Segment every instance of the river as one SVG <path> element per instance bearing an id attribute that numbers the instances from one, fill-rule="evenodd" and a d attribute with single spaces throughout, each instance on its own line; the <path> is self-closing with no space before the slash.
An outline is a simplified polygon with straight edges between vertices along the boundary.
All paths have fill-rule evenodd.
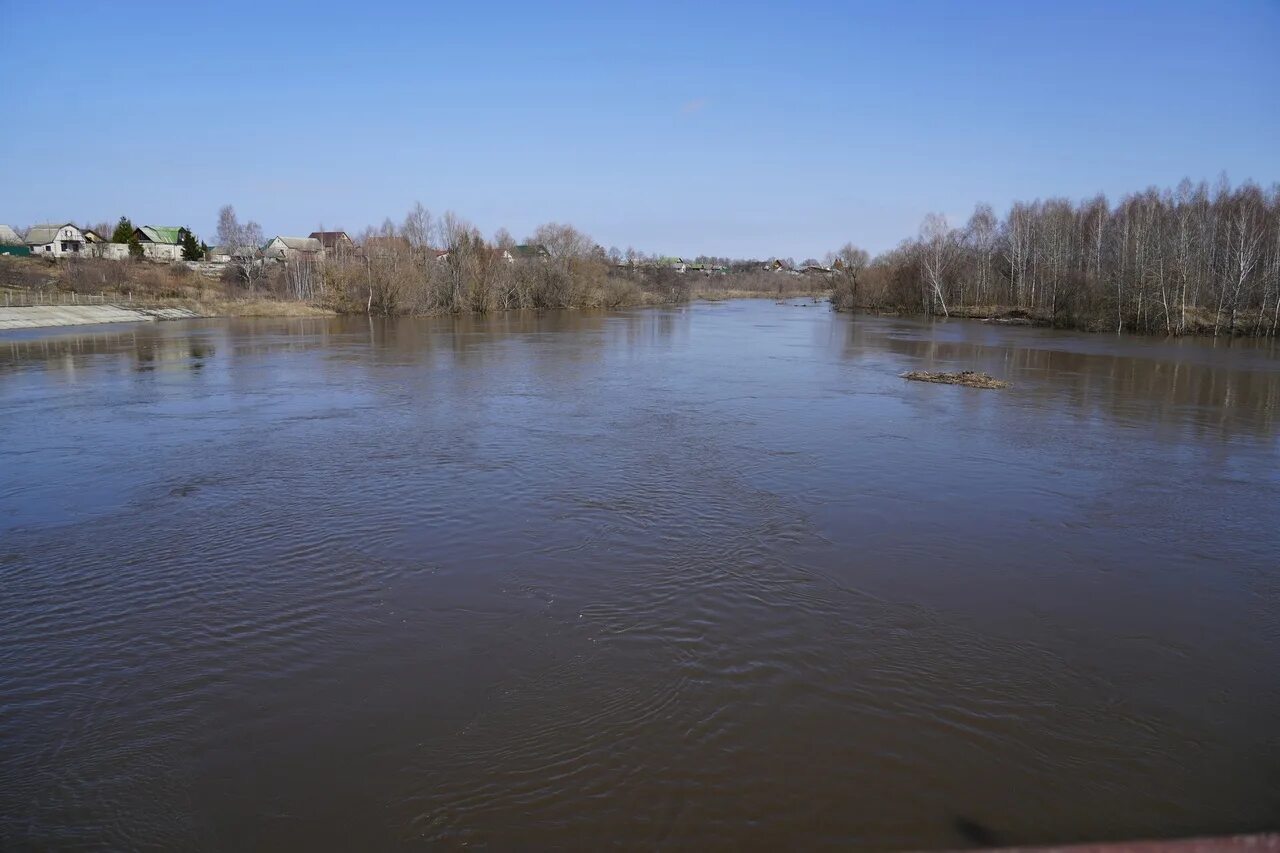
<path id="1" fill-rule="evenodd" d="M 428 842 L 450 846 L 766 849 L 956 847 L 982 837 L 1023 844 L 1274 829 L 1280 800 L 1280 360 L 1274 343 L 1155 339 L 833 314 L 825 307 L 746 300 L 675 308 L 420 319 L 209 320 L 0 334 L 0 849 L 388 849 Z M 1012 382 L 1004 391 L 904 381 L 909 369 L 980 369 Z"/>

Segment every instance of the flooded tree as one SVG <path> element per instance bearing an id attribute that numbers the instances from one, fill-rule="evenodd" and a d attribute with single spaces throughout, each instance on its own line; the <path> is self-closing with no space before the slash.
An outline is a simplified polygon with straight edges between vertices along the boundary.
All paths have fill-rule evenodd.
<path id="1" fill-rule="evenodd" d="M 832 299 L 833 305 L 840 309 L 852 309 L 862 304 L 859 289 L 859 278 L 869 262 L 869 254 L 864 250 L 847 241 L 838 251 L 832 254 L 828 262 L 833 270 L 834 285 Z"/>
<path id="2" fill-rule="evenodd" d="M 956 255 L 956 239 L 944 215 L 931 213 L 926 216 L 920 230 L 920 246 L 922 262 L 930 297 L 926 302 L 928 313 L 934 313 L 934 299 L 945 316 L 949 316 L 943 290 L 943 280 L 948 273 Z"/>

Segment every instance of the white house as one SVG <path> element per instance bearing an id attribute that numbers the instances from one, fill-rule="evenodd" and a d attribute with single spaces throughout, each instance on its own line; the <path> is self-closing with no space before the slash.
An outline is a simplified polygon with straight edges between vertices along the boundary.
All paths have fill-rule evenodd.
<path id="1" fill-rule="evenodd" d="M 294 237 L 277 235 L 270 240 L 263 249 L 264 257 L 269 260 L 279 260 L 283 261 L 307 258 L 318 259 L 323 256 L 324 247 L 319 239 L 312 237 Z"/>
<path id="2" fill-rule="evenodd" d="M 75 224 L 67 223 L 62 225 L 50 224 L 33 225 L 29 230 L 25 242 L 34 255 L 53 257 L 80 256 L 85 250 L 87 241 L 83 232 Z"/>
<path id="3" fill-rule="evenodd" d="M 153 260 L 173 262 L 182 260 L 182 244 L 188 232 L 184 228 L 173 226 L 155 226 L 145 225 L 135 229 L 134 236 L 143 247 L 144 256 Z"/>
<path id="4" fill-rule="evenodd" d="M 5 224 L 0 224 L 0 246 L 23 246 L 24 242 L 12 227 Z"/>

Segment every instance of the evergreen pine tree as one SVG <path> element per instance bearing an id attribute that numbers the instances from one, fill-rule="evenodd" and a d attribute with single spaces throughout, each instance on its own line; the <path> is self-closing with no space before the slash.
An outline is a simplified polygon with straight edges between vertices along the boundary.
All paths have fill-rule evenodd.
<path id="1" fill-rule="evenodd" d="M 135 229 L 131 222 L 127 217 L 121 216 L 111 235 L 110 241 L 114 243 L 129 243 L 132 238 Z"/>
<path id="2" fill-rule="evenodd" d="M 202 245 L 198 243 L 193 234 L 188 230 L 184 228 L 182 243 L 182 256 L 184 261 L 196 261 L 201 260 L 204 256 L 204 251 Z"/>

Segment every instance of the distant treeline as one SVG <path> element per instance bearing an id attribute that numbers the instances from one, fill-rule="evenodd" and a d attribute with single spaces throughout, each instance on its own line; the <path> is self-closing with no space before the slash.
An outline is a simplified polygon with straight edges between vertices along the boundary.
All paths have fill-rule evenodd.
<path id="1" fill-rule="evenodd" d="M 942 215 L 929 214 L 916 237 L 873 259 L 850 242 L 822 260 L 747 260 L 701 256 L 694 262 L 601 246 L 573 226 L 548 222 L 519 244 L 502 228 L 489 239 L 452 212 L 436 218 L 419 203 L 398 224 L 389 220 L 347 242 L 351 250 L 286 253 L 271 261 L 264 257 L 262 229 L 255 222 L 240 223 L 230 205 L 220 211 L 217 237 L 224 297 L 257 296 L 303 301 L 343 312 L 387 314 L 484 312 L 511 309 L 607 307 L 682 301 L 698 293 L 794 295 L 830 289 L 836 310 L 886 310 L 943 315 L 1020 317 L 1020 321 L 1075 328 L 1181 334 L 1276 336 L 1280 329 L 1280 185 L 1265 191 L 1251 182 L 1232 188 L 1224 179 L 1214 187 L 1185 180 L 1174 190 L 1148 189 L 1112 205 L 1101 195 L 1079 204 L 1063 198 L 1014 203 L 1001 221 L 989 205 L 979 204 L 963 227 L 952 227 Z M 84 260 L 66 263 L 55 276 L 5 266 L 2 283 L 17 284 L 23 275 L 66 289 L 141 293 L 168 298 L 208 298 L 209 282 L 179 264 L 164 273 Z M 713 277 L 692 272 L 714 267 Z"/>
<path id="2" fill-rule="evenodd" d="M 663 258 L 603 248 L 570 224 L 542 224 L 520 244 L 502 229 L 490 240 L 452 212 L 436 217 L 419 204 L 399 223 L 387 222 L 330 251 L 289 251 L 272 258 L 265 255 L 260 224 L 239 221 L 232 206 L 219 211 L 217 263 L 150 263 L 138 256 L 124 262 L 88 255 L 48 259 L 0 257 L 0 286 L 36 291 L 82 292 L 101 298 L 126 296 L 132 300 L 184 300 L 212 305 L 224 300 L 293 301 L 350 314 L 477 314 L 516 309 L 572 309 L 670 304 L 698 295 L 716 298 L 757 293 L 784 296 L 820 291 L 825 283 L 760 272 L 760 263 L 741 264 L 741 274 L 708 275 L 682 272 Z"/>
<path id="3" fill-rule="evenodd" d="M 345 313 L 403 314 L 480 313 L 513 309 L 608 308 L 684 301 L 707 284 L 702 277 L 686 273 L 657 256 L 646 256 L 633 250 L 606 249 L 570 224 L 544 223 L 520 244 L 503 228 L 488 240 L 477 229 L 450 211 L 437 218 L 419 203 L 398 224 L 387 219 L 381 227 L 367 229 L 357 237 L 358 250 L 326 252 L 319 256 L 288 254 L 278 263 L 266 263 L 254 253 L 237 253 L 226 270 L 223 283 L 264 295 L 310 302 Z M 256 245 L 261 242 L 259 225 L 239 222 L 229 206 L 221 212 L 217 240 L 224 245 Z M 770 293 L 799 291 L 802 283 L 761 279 L 759 262 L 739 262 L 751 274 L 738 277 L 732 287 Z"/>
<path id="4" fill-rule="evenodd" d="M 1174 190 L 1153 189 L 1126 197 L 1113 207 L 1102 195 L 1079 204 L 1063 199 L 1015 203 L 1001 221 L 989 205 L 979 205 L 963 228 L 952 228 L 942 216 L 930 214 L 915 238 L 867 263 L 847 247 L 840 256 L 853 259 L 838 278 L 833 301 L 838 309 L 887 308 L 940 315 L 986 313 L 1012 310 L 1051 325 L 1175 334 L 1196 333 L 1275 336 L 1280 325 L 1280 185 L 1265 191 L 1250 182 L 1232 189 L 1224 180 L 1213 188 L 1185 180 Z"/>

